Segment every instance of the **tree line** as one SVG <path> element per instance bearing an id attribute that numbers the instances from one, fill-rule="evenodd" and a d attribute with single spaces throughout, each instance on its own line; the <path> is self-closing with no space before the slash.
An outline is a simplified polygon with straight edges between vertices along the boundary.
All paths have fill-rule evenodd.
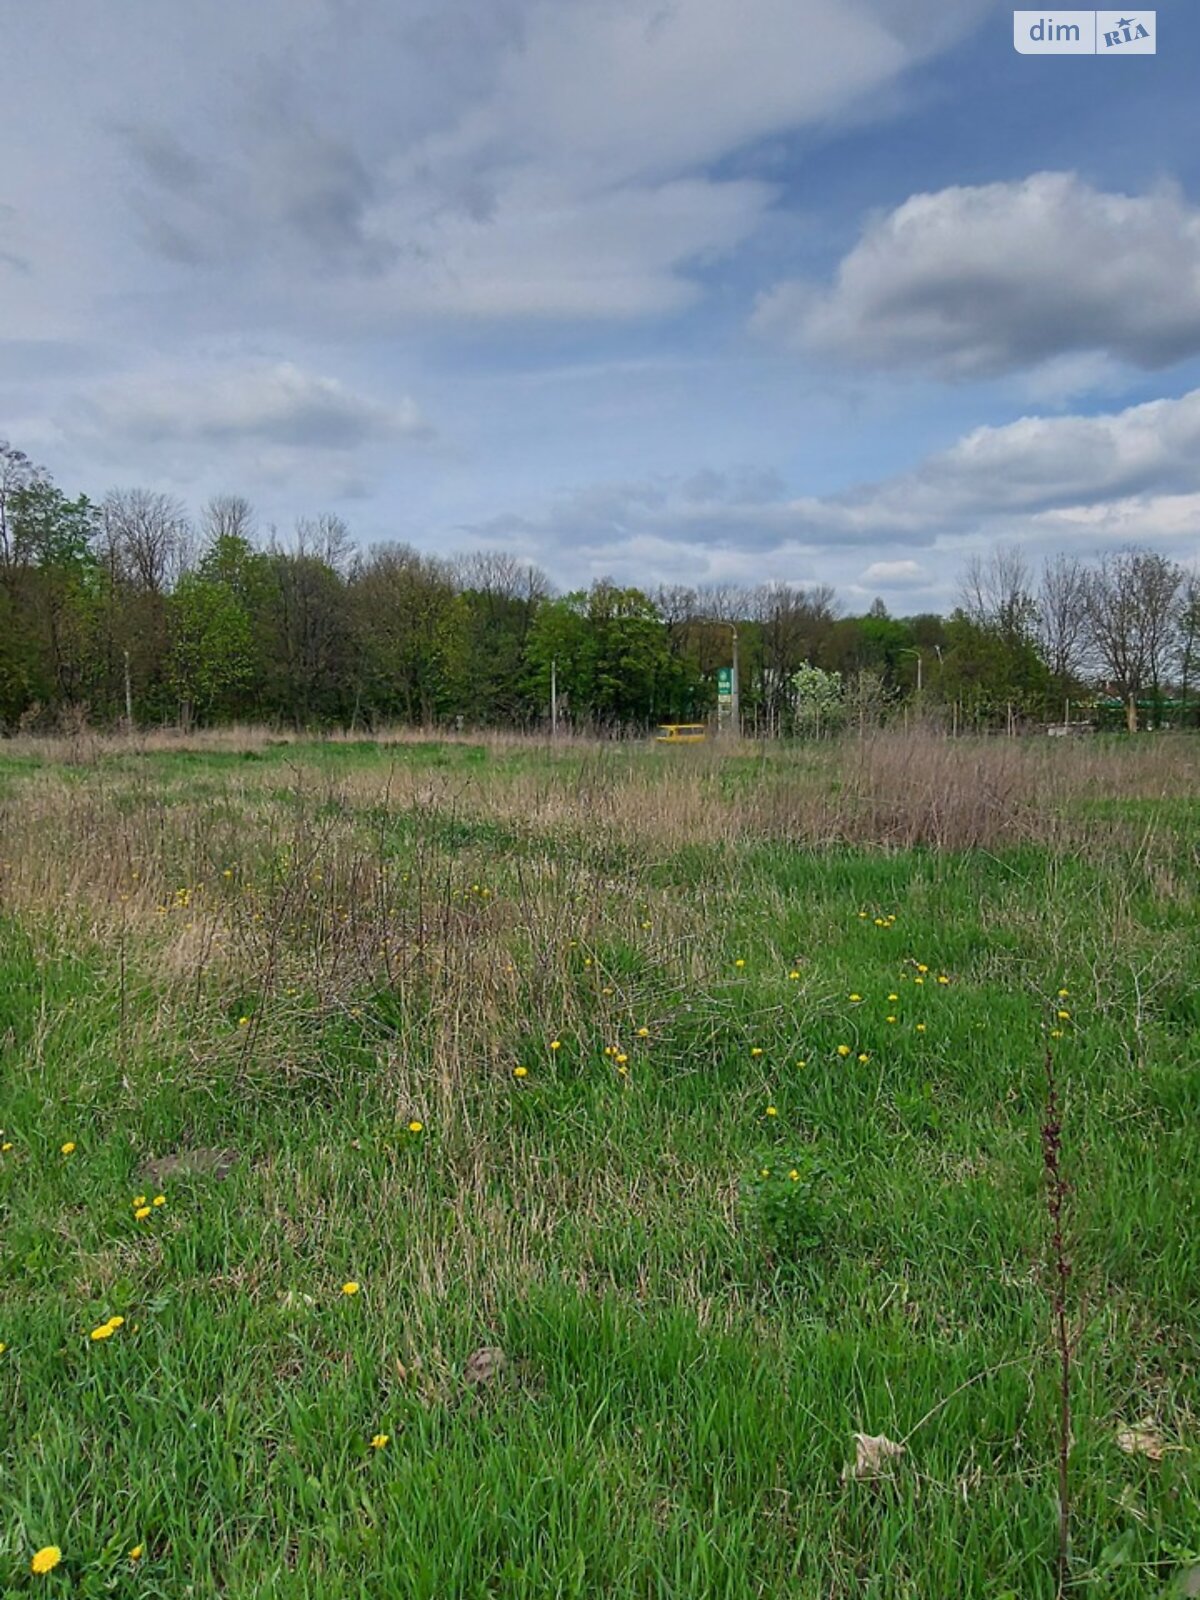
<path id="1" fill-rule="evenodd" d="M 595 729 L 634 729 L 661 722 L 706 720 L 715 710 L 717 668 L 728 665 L 737 632 L 742 723 L 749 730 L 787 735 L 810 725 L 813 706 L 823 706 L 825 724 L 944 713 L 973 728 L 1061 718 L 1067 703 L 1142 708 L 1143 719 L 1196 722 L 1200 597 L 1198 578 L 1154 551 L 1130 548 L 1089 563 L 1058 555 L 1035 574 L 1019 551 L 1002 549 L 968 564 L 953 613 L 893 617 L 879 600 L 863 615 L 841 615 L 829 586 L 629 587 L 602 580 L 583 590 L 557 595 L 539 568 L 499 551 L 442 559 L 393 542 L 358 551 L 344 522 L 333 514 L 298 520 L 290 538 L 260 537 L 250 502 L 235 494 L 214 497 L 194 521 L 174 497 L 145 489 L 114 489 L 100 501 L 68 496 L 20 450 L 0 440 L 0 728 L 9 732 L 82 716 L 100 724 L 211 724 L 239 720 L 307 727 L 371 727 L 387 722 L 530 728 L 547 721 L 553 675 L 563 722 Z"/>

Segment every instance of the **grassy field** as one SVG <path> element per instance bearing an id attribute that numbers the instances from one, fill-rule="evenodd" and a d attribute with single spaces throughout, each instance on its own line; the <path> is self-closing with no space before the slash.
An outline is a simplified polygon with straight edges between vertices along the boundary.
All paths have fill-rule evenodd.
<path id="1" fill-rule="evenodd" d="M 484 742 L 276 742 L 250 732 L 194 741 L 0 746 L 0 1593 L 155 1596 L 652 1597 L 1050 1597 L 1056 1590 L 1058 1381 L 1042 1150 L 1048 1048 L 1063 1096 L 1073 1400 L 1071 1593 L 1169 1595 L 1200 1560 L 1196 1414 L 1200 1139 L 1200 795 L 1195 748 L 1182 741 L 950 744 L 920 739 L 762 752 Z M 856 1476 L 856 1433 L 904 1445 L 875 1476 Z M 62 1552 L 46 1575 L 30 1569 L 43 1547 Z"/>

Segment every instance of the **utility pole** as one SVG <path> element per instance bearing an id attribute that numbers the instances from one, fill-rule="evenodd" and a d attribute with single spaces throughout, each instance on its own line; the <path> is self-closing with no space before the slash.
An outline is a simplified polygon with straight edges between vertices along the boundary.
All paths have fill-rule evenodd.
<path id="1" fill-rule="evenodd" d="M 551 728 L 552 738 L 556 738 L 557 734 L 558 716 L 556 658 L 552 658 L 551 667 Z"/>
<path id="2" fill-rule="evenodd" d="M 736 627 L 731 622 L 732 645 L 731 708 L 731 726 L 735 737 L 740 737 L 740 692 L 738 636 Z"/>

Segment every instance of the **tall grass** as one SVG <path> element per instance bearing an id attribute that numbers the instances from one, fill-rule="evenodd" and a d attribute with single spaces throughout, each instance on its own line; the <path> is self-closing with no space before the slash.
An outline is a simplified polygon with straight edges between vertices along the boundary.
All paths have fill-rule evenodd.
<path id="1" fill-rule="evenodd" d="M 258 737 L 139 750 L 99 744 L 85 757 L 13 743 L 0 756 L 0 1207 L 1 1583 L 103 1592 L 306 1595 L 1053 1595 L 1057 1585 L 1060 1377 L 1047 1325 L 1042 1157 L 1043 1055 L 1052 1044 L 1070 1150 L 1075 1299 L 1072 1584 L 1080 1592 L 1143 1596 L 1189 1565 L 1200 1506 L 1191 1458 L 1198 1246 L 1189 1228 L 1200 1082 L 1194 797 L 1185 743 L 1041 745 L 876 739 L 831 748 L 688 750 L 485 741 L 268 743 Z M 905 1445 L 877 1477 L 855 1472 L 855 1434 Z M 31 1552 L 52 1543 L 65 1553 L 56 1576 L 34 1578 Z M 504 1349 L 494 1377 L 476 1382 L 480 1347 Z M 1129 1452 L 1118 1437 L 1160 1440 L 1162 1450 Z"/>

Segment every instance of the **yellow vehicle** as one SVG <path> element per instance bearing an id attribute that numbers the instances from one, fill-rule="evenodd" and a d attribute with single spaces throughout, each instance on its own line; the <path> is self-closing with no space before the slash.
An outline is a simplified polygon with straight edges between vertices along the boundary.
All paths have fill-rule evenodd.
<path id="1" fill-rule="evenodd" d="M 707 725 L 702 723 L 660 725 L 656 738 L 656 742 L 676 744 L 702 742 L 707 738 Z"/>

